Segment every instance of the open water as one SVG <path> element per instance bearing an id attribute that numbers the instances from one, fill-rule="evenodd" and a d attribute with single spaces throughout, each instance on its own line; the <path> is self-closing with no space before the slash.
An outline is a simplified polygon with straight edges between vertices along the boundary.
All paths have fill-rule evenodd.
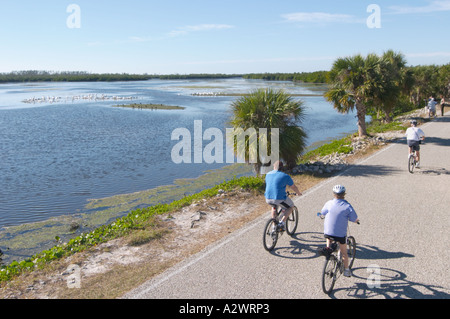
<path id="1" fill-rule="evenodd" d="M 258 88 L 281 88 L 292 94 L 304 94 L 308 96 L 294 97 L 304 101 L 306 116 L 302 125 L 308 136 L 309 145 L 356 131 L 356 120 L 354 114 L 341 115 L 321 96 L 325 87 L 287 82 L 272 82 L 236 78 L 210 80 L 154 80 L 134 82 L 92 83 L 44 83 L 0 84 L 0 228 L 39 222 L 52 218 L 85 212 L 89 200 L 137 192 L 173 184 L 176 180 L 190 178 L 194 179 L 206 173 L 223 168 L 228 163 L 200 164 L 174 164 L 171 158 L 171 151 L 177 141 L 171 141 L 171 133 L 177 128 L 186 128 L 193 133 L 194 120 L 202 120 L 203 130 L 212 127 L 224 130 L 230 117 L 230 104 L 238 98 L 235 94 L 246 93 Z M 185 110 L 143 110 L 111 107 L 115 104 L 148 103 L 182 106 Z M 246 173 L 239 170 L 239 174 L 252 174 L 248 168 Z M 5 250 L 5 243 L 0 242 L 0 249 Z M 218 176 L 218 183 L 224 179 L 223 175 Z M 217 97 L 216 93 L 230 94 Z"/>

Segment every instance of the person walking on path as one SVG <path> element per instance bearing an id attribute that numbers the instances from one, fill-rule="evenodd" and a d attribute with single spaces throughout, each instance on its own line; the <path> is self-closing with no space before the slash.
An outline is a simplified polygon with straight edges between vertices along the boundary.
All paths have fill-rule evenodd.
<path id="1" fill-rule="evenodd" d="M 265 178 L 266 183 L 266 187 L 265 194 L 266 201 L 272 208 L 272 213 L 271 211 L 272 218 L 276 218 L 277 212 L 277 207 L 280 206 L 282 207 L 283 213 L 280 220 L 280 228 L 284 230 L 285 222 L 289 216 L 292 211 L 294 204 L 292 200 L 287 196 L 286 189 L 287 186 L 291 188 L 296 194 L 300 196 L 302 195 L 298 188 L 294 183 L 291 177 L 287 174 L 282 171 L 283 167 L 283 163 L 280 161 L 276 161 L 274 164 L 274 170 L 268 173 Z"/>
<path id="2" fill-rule="evenodd" d="M 332 252 L 331 246 L 331 241 L 335 241 L 339 243 L 339 247 L 342 257 L 344 265 L 344 276 L 351 277 L 352 275 L 349 265 L 346 240 L 348 221 L 354 222 L 358 222 L 359 220 L 357 215 L 351 204 L 350 204 L 345 200 L 346 190 L 344 186 L 340 185 L 333 186 L 334 199 L 327 202 L 321 210 L 320 215 L 325 216 L 324 227 L 324 236 L 326 239 L 326 247 L 322 250 L 322 254 L 326 255 Z"/>
<path id="3" fill-rule="evenodd" d="M 405 134 L 407 138 L 407 142 L 409 149 L 408 158 L 415 150 L 416 152 L 416 167 L 420 169 L 420 145 L 421 141 L 425 139 L 425 135 L 423 131 L 419 128 L 417 126 L 417 121 L 412 119 L 411 123 L 411 127 L 407 129 Z"/>

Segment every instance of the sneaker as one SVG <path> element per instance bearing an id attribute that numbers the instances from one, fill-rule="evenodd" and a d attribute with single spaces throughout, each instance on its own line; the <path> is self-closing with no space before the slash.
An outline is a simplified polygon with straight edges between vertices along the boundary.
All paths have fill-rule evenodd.
<path id="1" fill-rule="evenodd" d="M 344 269 L 344 276 L 347 277 L 351 277 L 352 275 L 352 273 L 350 269 Z"/>
<path id="2" fill-rule="evenodd" d="M 420 162 L 417 162 L 415 167 L 418 168 L 420 168 Z"/>
<path id="3" fill-rule="evenodd" d="M 285 232 L 285 223 L 284 222 L 280 222 L 278 225 L 279 231 L 283 232 L 284 230 Z"/>

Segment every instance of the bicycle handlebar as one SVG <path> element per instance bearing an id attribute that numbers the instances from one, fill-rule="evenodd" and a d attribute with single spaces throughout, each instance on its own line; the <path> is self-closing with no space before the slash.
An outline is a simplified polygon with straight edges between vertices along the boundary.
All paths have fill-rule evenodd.
<path id="1" fill-rule="evenodd" d="M 287 194 L 287 196 L 292 196 L 290 195 L 294 196 L 297 196 L 297 193 L 292 193 L 288 191 L 286 192 Z"/>

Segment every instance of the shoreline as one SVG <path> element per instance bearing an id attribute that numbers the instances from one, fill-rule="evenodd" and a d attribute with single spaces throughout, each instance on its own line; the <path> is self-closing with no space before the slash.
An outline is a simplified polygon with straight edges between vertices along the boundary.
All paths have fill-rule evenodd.
<path id="1" fill-rule="evenodd" d="M 45 220 L 7 226 L 0 228 L 0 241 L 2 245 L 4 265 L 8 265 L 15 260 L 19 261 L 24 260 L 43 250 L 48 249 L 57 244 L 55 237 L 67 240 L 91 231 L 124 216 L 129 212 L 143 205 L 151 206 L 156 204 L 170 202 L 181 198 L 186 195 L 198 192 L 206 187 L 211 187 L 221 181 L 228 179 L 234 176 L 244 176 L 252 171 L 244 164 L 232 164 L 217 169 L 207 170 L 195 178 L 183 178 L 175 179 L 173 183 L 131 193 L 122 194 L 89 200 L 78 212 L 52 217 Z M 10 253 L 14 248 L 14 254 Z M 0 266 L 2 265 L 0 257 Z"/>

